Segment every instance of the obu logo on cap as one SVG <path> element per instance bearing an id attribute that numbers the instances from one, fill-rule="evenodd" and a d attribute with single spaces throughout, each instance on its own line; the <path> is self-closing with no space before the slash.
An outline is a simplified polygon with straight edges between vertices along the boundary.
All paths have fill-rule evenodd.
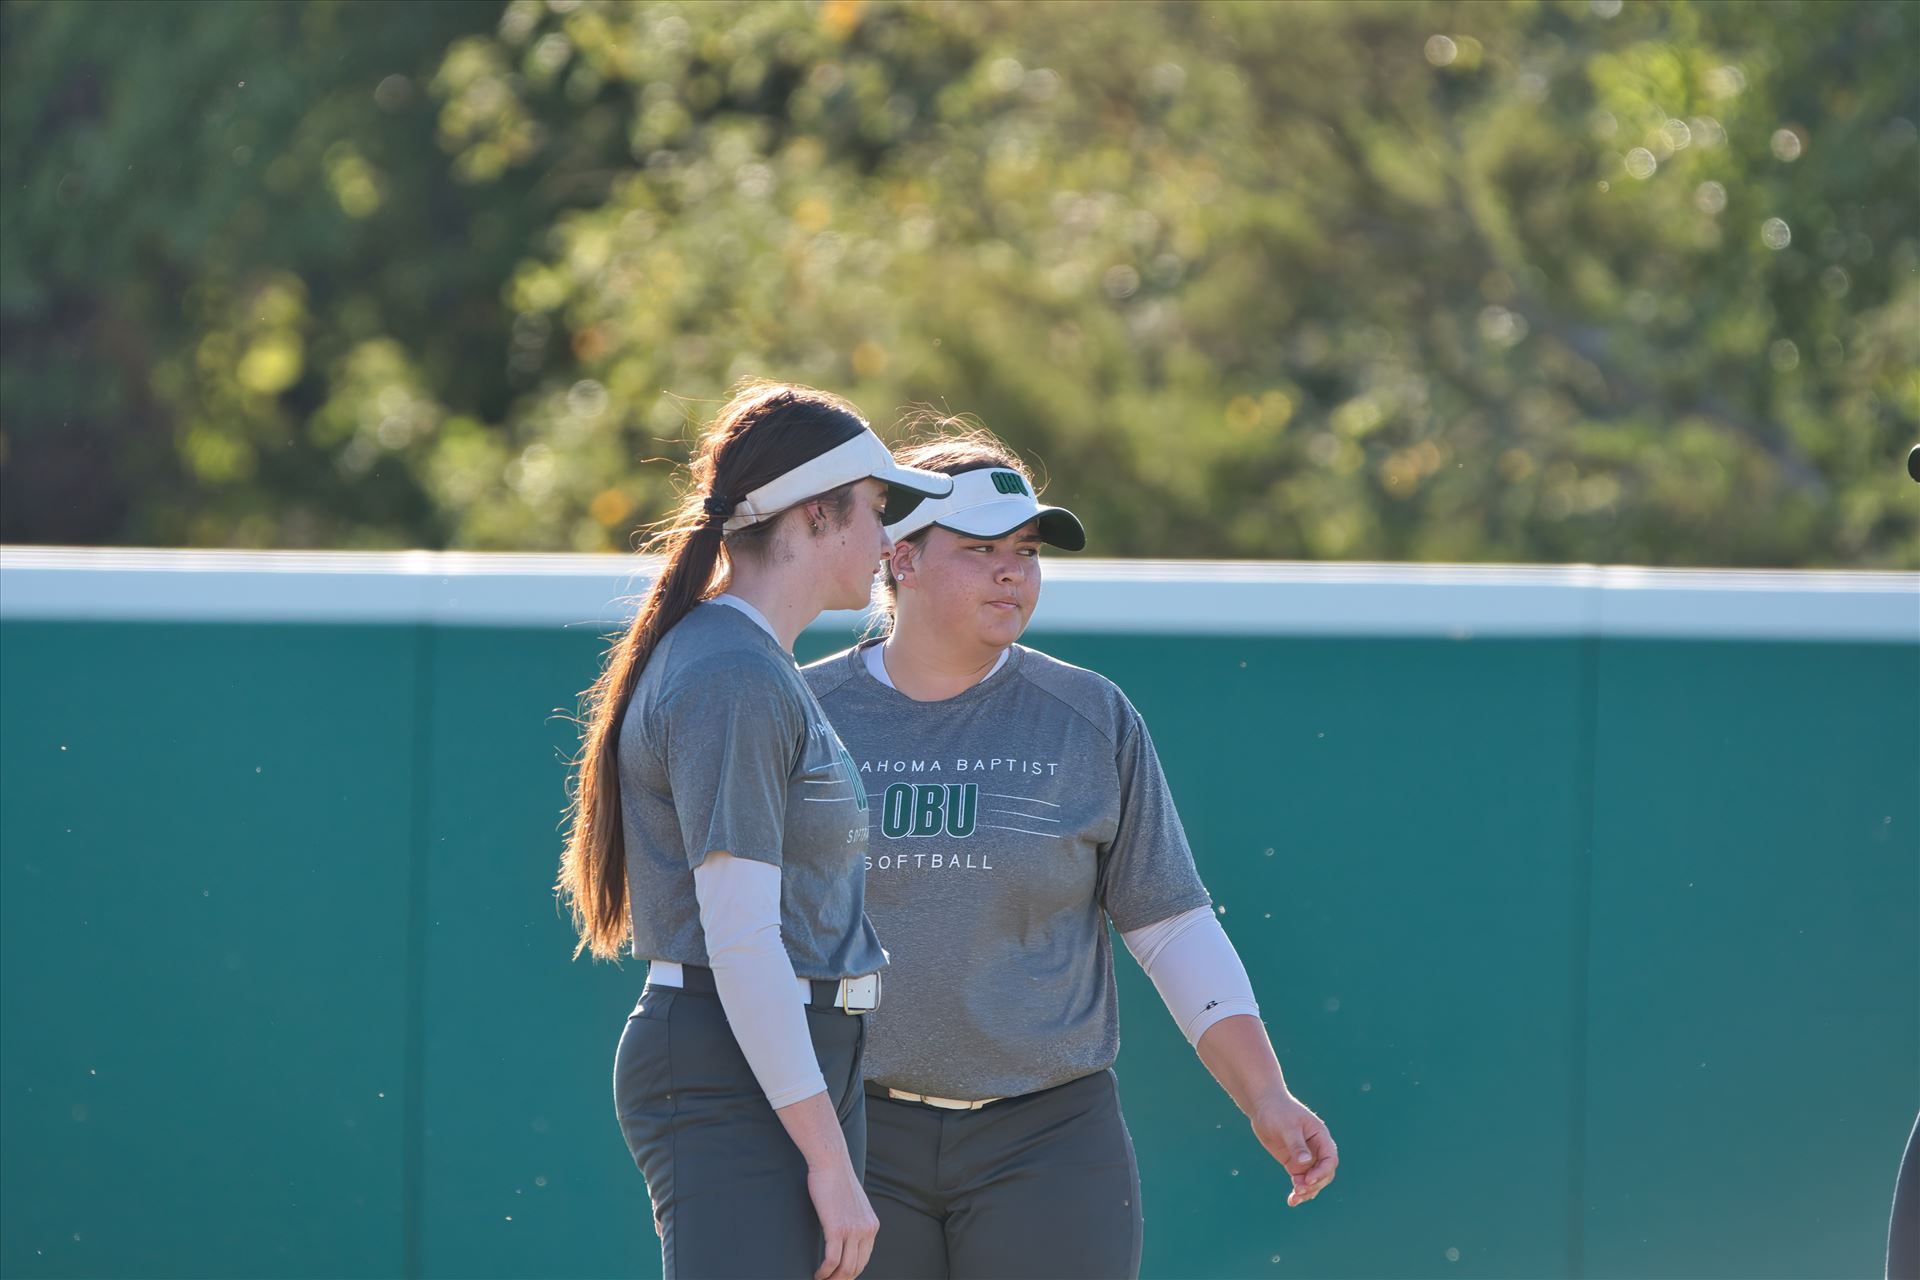
<path id="1" fill-rule="evenodd" d="M 1005 471 L 995 471 L 991 473 L 992 483 L 997 491 L 1003 494 L 1031 494 L 1023 478 L 1016 473 Z"/>

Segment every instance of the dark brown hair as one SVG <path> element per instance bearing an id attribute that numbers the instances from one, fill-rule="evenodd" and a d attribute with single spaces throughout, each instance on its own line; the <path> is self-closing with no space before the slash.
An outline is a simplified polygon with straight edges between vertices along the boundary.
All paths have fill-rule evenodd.
<path id="1" fill-rule="evenodd" d="M 895 431 L 905 436 L 904 442 L 893 450 L 896 460 L 903 465 L 953 476 L 991 468 L 1013 470 L 1024 477 L 1037 494 L 1038 488 L 1030 471 L 1013 450 L 989 430 L 970 417 L 942 415 L 923 409 L 905 417 Z M 884 634 L 890 629 L 898 605 L 891 562 L 884 565 L 878 585 L 879 633 Z M 899 540 L 917 546 L 926 540 L 931 524 Z"/>
<path id="2" fill-rule="evenodd" d="M 661 570 L 626 632 L 612 645 L 597 681 L 582 694 L 583 745 L 570 786 L 569 832 L 556 889 L 569 908 L 579 940 L 574 955 L 589 950 L 595 958 L 617 959 L 631 935 L 617 752 L 620 723 L 640 675 L 662 637 L 702 600 L 724 589 L 735 557 L 763 553 L 776 519 L 771 517 L 730 534 L 724 532 L 725 510 L 708 510 L 708 499 L 718 497 L 733 503 L 796 467 L 855 437 L 867 426 L 853 406 L 838 397 L 803 386 L 754 380 L 741 383 L 701 434 L 690 465 L 691 484 L 674 514 L 655 528 L 645 550 L 661 557 Z M 825 499 L 841 522 L 851 515 L 853 484 L 805 500 Z"/>

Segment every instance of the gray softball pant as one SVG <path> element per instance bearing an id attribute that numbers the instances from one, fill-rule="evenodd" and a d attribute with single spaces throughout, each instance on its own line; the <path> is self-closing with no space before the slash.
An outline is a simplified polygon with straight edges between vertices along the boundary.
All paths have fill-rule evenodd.
<path id="1" fill-rule="evenodd" d="M 867 1191 L 881 1225 L 865 1280 L 1131 1280 L 1140 1273 L 1142 1229 L 1138 1168 L 1111 1070 L 1103 1070 L 1048 1090 L 999 1101 L 973 1111 L 954 1111 L 893 1099 L 869 1085 Z"/>
<path id="2" fill-rule="evenodd" d="M 661 1246 L 664 1280 L 808 1280 L 824 1258 L 824 1237 L 808 1193 L 806 1163 L 766 1099 L 735 1040 L 717 996 L 648 985 L 623 1030 L 615 1060 L 614 1091 L 617 1113 L 629 1150 L 646 1180 Z M 864 1167 L 868 1123 L 861 1081 L 865 1018 L 810 1006 L 806 1014 L 812 1041 L 857 1174 Z"/>

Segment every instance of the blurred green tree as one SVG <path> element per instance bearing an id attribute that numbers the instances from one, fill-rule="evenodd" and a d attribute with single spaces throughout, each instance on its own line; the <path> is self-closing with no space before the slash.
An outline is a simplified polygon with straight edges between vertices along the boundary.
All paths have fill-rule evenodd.
<path id="1" fill-rule="evenodd" d="M 194 7 L 184 25 L 59 5 L 10 5 L 0 35 L 5 94 L 5 536 L 42 539 L 73 508 L 55 463 L 124 442 L 126 475 L 88 537 L 225 544 L 616 548 L 663 506 L 687 423 L 743 373 L 793 377 L 846 392 L 882 423 L 909 402 L 973 413 L 1044 463 L 1105 554 L 1804 565 L 1920 566 L 1920 508 L 1900 461 L 1920 429 L 1920 87 L 1910 70 L 1920 19 L 1901 3 L 1164 4 L 642 4 L 517 0 L 502 7 Z M 136 158 L 166 174 L 144 187 L 117 175 Z"/>
<path id="2" fill-rule="evenodd" d="M 473 200 L 439 149 L 429 82 L 451 41 L 492 27 L 499 5 L 28 3 L 0 6 L 0 401 L 0 529 L 7 540 L 260 546 L 403 545 L 444 541 L 443 520 L 405 466 L 380 465 L 461 412 L 497 415 L 510 398 L 499 353 L 512 323 L 497 284 L 535 236 L 540 210 L 521 200 L 532 176 Z"/>

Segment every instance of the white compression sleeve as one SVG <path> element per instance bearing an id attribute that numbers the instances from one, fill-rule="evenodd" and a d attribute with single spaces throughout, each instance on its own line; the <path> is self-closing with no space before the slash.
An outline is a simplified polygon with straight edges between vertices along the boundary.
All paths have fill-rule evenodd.
<path id="1" fill-rule="evenodd" d="M 1211 907 L 1202 906 L 1122 934 L 1122 939 L 1155 986 L 1189 1043 L 1196 1045 L 1205 1031 L 1221 1019 L 1240 1014 L 1260 1015 L 1245 967 Z"/>
<path id="2" fill-rule="evenodd" d="M 695 893 L 716 988 L 734 1036 L 771 1106 L 776 1110 L 826 1090 L 800 1000 L 793 966 L 782 940 L 780 924 L 781 873 L 779 867 L 714 851 L 694 871 Z"/>

